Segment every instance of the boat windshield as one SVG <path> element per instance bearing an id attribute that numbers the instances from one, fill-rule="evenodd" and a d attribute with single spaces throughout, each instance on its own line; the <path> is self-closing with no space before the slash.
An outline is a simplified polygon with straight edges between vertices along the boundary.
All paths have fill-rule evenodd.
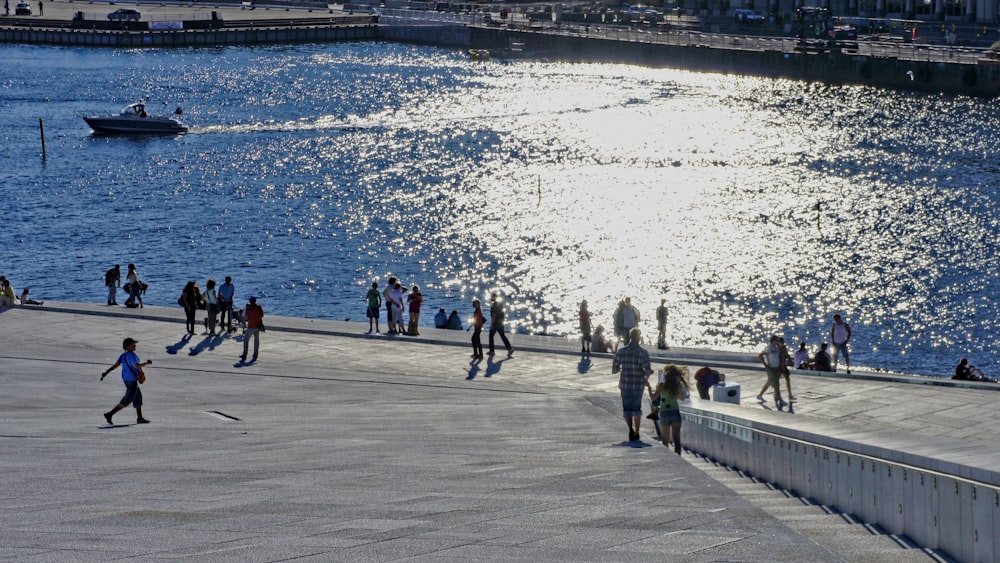
<path id="1" fill-rule="evenodd" d="M 124 115 L 128 115 L 142 117 L 148 117 L 144 107 L 144 103 L 135 103 L 127 106 L 121 110 L 120 114 L 124 116 Z"/>

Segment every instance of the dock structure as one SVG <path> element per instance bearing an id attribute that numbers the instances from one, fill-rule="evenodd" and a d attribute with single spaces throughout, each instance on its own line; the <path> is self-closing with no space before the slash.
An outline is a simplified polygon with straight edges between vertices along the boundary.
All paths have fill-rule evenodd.
<path id="1" fill-rule="evenodd" d="M 30 559 L 198 556 L 214 560 L 280 560 L 296 556 L 332 560 L 452 557 L 495 560 L 662 561 L 668 552 L 691 561 L 733 559 L 781 561 L 994 561 L 1000 558 L 1000 465 L 993 416 L 1000 401 L 1000 385 L 890 374 L 794 372 L 795 413 L 781 412 L 752 398 L 766 378 L 754 355 L 675 347 L 650 351 L 655 365 L 718 366 L 727 380 L 713 399 L 683 402 L 682 456 L 656 442 L 653 424 L 644 419 L 640 441 L 628 442 L 610 354 L 581 358 L 576 339 L 513 334 L 515 354 L 469 363 L 467 332 L 421 327 L 419 337 L 368 334 L 368 324 L 269 316 L 257 362 L 241 363 L 242 334 L 185 336 L 182 310 L 148 305 L 143 310 L 47 301 L 43 307 L 16 307 L 2 312 L 7 345 L 1 355 L 4 470 L 8 510 L 0 528 L 0 555 Z M 117 357 L 126 336 L 139 340 L 139 357 L 152 360 L 143 389 L 147 424 L 135 425 L 129 408 L 107 425 L 102 416 L 122 394 L 117 372 L 101 383 L 99 376 Z"/>
<path id="2" fill-rule="evenodd" d="M 518 57 L 580 62 L 612 62 L 802 80 L 836 84 L 856 84 L 887 88 L 993 97 L 1000 94 L 1000 55 L 985 48 L 893 41 L 878 37 L 847 41 L 805 41 L 790 37 L 697 31 L 687 18 L 675 25 L 653 26 L 551 22 L 543 23 L 512 13 L 502 23 L 486 13 L 456 13 L 396 8 L 346 8 L 342 4 L 320 7 L 258 6 L 251 3 L 229 4 L 135 4 L 144 11 L 141 21 L 111 21 L 106 18 L 116 3 L 51 1 L 47 5 L 47 19 L 32 17 L 0 18 L 0 42 L 113 47 L 165 47 L 231 45 L 271 43 L 383 40 L 420 43 L 490 52 L 491 58 Z"/>

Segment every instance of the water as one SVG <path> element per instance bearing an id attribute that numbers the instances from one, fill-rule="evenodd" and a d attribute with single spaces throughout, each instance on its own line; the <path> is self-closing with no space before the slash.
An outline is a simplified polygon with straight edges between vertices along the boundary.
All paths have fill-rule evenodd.
<path id="1" fill-rule="evenodd" d="M 990 374 L 1000 374 L 997 318 L 998 146 L 997 102 L 615 65 L 471 62 L 455 51 L 383 42 L 220 49 L 119 50 L 0 46 L 0 105 L 6 120 L 0 136 L 6 157 L 0 173 L 7 200 L 0 230 L 0 271 L 40 299 L 104 302 L 103 272 L 114 263 L 136 262 L 153 304 L 172 305 L 186 281 L 234 276 L 240 300 L 255 293 L 269 314 L 363 320 L 366 287 L 393 274 L 425 291 L 425 323 L 439 307 L 469 313 L 471 299 L 501 290 L 517 333 L 574 334 L 578 302 L 586 297 L 596 321 L 609 326 L 616 302 L 627 295 L 641 308 L 647 337 L 655 335 L 654 310 L 663 297 L 670 308 L 669 341 L 675 345 L 756 351 L 772 331 L 815 345 L 828 338 L 832 314 L 841 312 L 854 329 L 853 364 L 927 374 L 946 375 L 963 354 Z M 190 134 L 166 138 L 93 137 L 78 113 L 111 111 L 148 94 L 151 107 L 183 105 Z M 37 118 L 45 118 L 47 158 L 41 159 Z"/>

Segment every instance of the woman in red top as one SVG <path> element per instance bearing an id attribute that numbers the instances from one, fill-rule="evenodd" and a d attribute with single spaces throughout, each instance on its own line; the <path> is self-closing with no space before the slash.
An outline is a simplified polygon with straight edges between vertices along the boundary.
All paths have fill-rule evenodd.
<path id="1" fill-rule="evenodd" d="M 408 334 L 412 336 L 416 336 L 419 335 L 418 328 L 418 324 L 420 312 L 420 308 L 422 303 L 422 295 L 419 290 L 418 286 L 414 285 L 408 296 L 409 321 Z"/>
<path id="2" fill-rule="evenodd" d="M 483 314 L 480 301 L 476 298 L 472 304 L 474 308 L 473 316 L 471 324 L 474 330 L 471 340 L 473 349 L 472 358 L 480 360 L 484 358 L 481 340 L 482 329 L 485 323 L 485 317 Z"/>

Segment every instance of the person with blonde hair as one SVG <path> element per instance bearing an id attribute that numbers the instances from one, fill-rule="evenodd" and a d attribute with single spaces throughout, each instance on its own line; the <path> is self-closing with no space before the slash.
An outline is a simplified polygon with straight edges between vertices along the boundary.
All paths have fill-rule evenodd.
<path id="1" fill-rule="evenodd" d="M 662 380 L 657 384 L 657 391 L 660 400 L 658 413 L 660 426 L 662 431 L 662 445 L 669 447 L 669 442 L 672 438 L 675 453 L 681 456 L 681 431 L 682 419 L 679 407 L 679 403 L 689 395 L 690 385 L 687 379 L 687 369 L 672 364 L 665 366 Z"/>

